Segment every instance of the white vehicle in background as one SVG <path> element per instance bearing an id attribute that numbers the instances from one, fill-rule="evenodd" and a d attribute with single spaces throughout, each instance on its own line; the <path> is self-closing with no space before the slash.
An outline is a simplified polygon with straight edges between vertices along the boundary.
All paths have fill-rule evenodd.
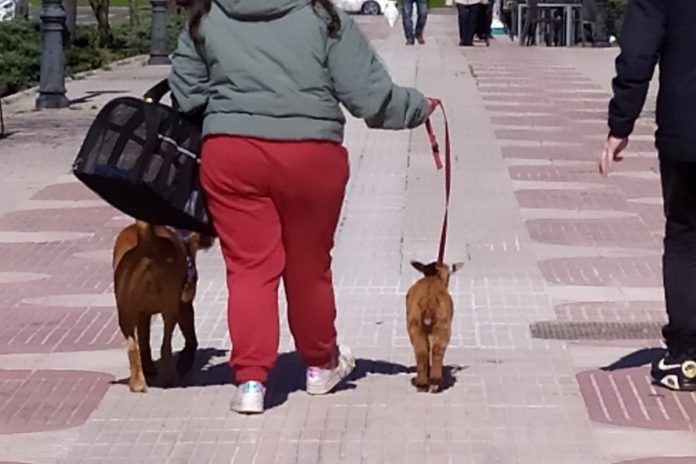
<path id="1" fill-rule="evenodd" d="M 16 12 L 16 0 L 0 0 L 0 22 L 14 19 Z"/>
<path id="2" fill-rule="evenodd" d="M 384 13 L 388 3 L 396 3 L 392 0 L 333 0 L 336 7 L 340 8 L 349 13 L 358 13 L 368 15 L 379 15 Z"/>

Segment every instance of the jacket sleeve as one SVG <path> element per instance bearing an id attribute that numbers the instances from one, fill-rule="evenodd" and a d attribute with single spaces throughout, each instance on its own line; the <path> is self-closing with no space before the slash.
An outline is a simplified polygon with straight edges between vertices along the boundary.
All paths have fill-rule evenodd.
<path id="1" fill-rule="evenodd" d="M 209 91 L 209 75 L 207 66 L 190 37 L 186 29 L 180 35 L 177 47 L 172 57 L 172 66 L 169 78 L 170 87 L 173 99 L 181 112 L 192 113 L 204 109 L 207 104 Z"/>
<path id="2" fill-rule="evenodd" d="M 644 106 L 651 81 L 662 49 L 666 28 L 667 2 L 663 0 L 630 0 L 625 16 L 620 38 L 621 52 L 616 61 L 616 76 L 613 80 L 613 97 L 609 106 L 609 126 L 611 135 L 620 138 L 628 137 L 633 131 L 635 124 Z"/>
<path id="3" fill-rule="evenodd" d="M 401 87 L 393 83 L 389 75 L 365 37 L 347 14 L 339 12 L 342 26 L 337 39 L 330 39 L 328 54 L 328 66 L 333 82 L 335 95 L 353 116 L 364 119 L 368 127 L 374 128 L 393 129 L 413 128 L 423 124 L 428 115 L 428 101 L 417 89 Z"/>

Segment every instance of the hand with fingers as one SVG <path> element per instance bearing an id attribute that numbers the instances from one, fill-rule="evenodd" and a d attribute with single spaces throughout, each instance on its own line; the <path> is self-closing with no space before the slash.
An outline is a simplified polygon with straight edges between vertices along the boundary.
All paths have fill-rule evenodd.
<path id="1" fill-rule="evenodd" d="M 432 114 L 436 109 L 437 107 L 441 105 L 441 100 L 434 98 L 427 98 L 428 102 L 428 116 L 432 115 Z"/>
<path id="2" fill-rule="evenodd" d="M 610 135 L 605 143 L 604 148 L 600 154 L 599 163 L 599 172 L 605 176 L 608 176 L 612 169 L 613 163 L 621 161 L 623 158 L 621 154 L 627 146 L 629 141 L 628 138 L 621 138 Z"/>

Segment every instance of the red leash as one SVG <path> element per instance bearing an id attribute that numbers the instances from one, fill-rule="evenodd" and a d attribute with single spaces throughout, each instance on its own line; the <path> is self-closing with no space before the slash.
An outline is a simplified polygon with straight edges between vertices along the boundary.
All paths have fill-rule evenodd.
<path id="1" fill-rule="evenodd" d="M 451 186 L 451 147 L 447 116 L 444 107 L 442 103 L 438 103 L 444 117 L 445 139 L 445 211 L 442 226 L 438 256 L 438 263 L 444 263 L 444 259 L 447 235 L 449 206 Z M 426 129 L 431 145 L 432 153 L 436 166 L 438 170 L 442 169 L 443 165 L 440 153 L 439 145 L 432 127 L 431 118 L 427 118 L 425 125 Z"/>

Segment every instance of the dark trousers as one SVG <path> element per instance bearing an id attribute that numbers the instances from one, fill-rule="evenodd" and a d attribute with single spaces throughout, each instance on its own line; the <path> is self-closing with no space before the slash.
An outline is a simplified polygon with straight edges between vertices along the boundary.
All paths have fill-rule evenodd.
<path id="1" fill-rule="evenodd" d="M 480 8 L 485 6 L 478 4 L 469 5 L 457 4 L 458 12 L 458 21 L 459 27 L 460 45 L 468 46 L 473 45 L 473 41 L 476 29 L 479 11 Z"/>
<path id="2" fill-rule="evenodd" d="M 493 11 L 493 6 L 492 2 L 488 2 L 490 3 L 485 5 L 481 4 L 478 10 L 476 29 L 476 34 L 479 38 L 483 40 L 487 37 L 491 37 L 491 31 Z"/>
<path id="3" fill-rule="evenodd" d="M 663 262 L 663 275 L 668 323 L 663 330 L 665 341 L 670 352 L 675 356 L 686 354 L 696 357 L 696 163 L 678 161 L 661 156 L 660 165 L 666 223 Z"/>
<path id="4" fill-rule="evenodd" d="M 414 39 L 414 37 L 421 37 L 423 34 L 427 19 L 428 13 L 428 5 L 427 0 L 403 0 L 402 5 L 402 20 L 404 32 L 406 39 Z M 414 4 L 416 5 L 417 13 L 417 19 L 414 32 L 413 20 L 412 20 Z"/>

